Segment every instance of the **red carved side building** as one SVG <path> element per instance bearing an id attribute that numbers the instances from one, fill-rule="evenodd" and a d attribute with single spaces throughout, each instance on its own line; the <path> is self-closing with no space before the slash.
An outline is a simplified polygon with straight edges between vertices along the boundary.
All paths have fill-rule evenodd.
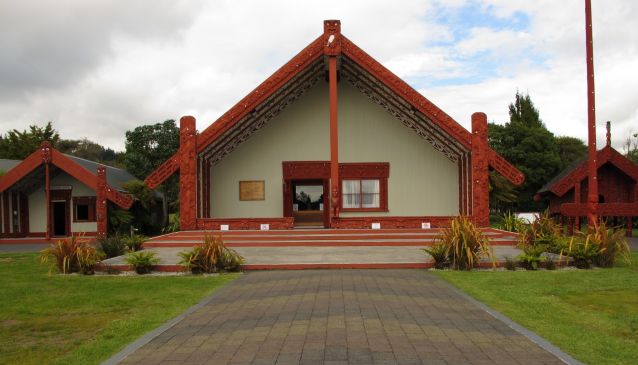
<path id="1" fill-rule="evenodd" d="M 607 127 L 607 141 L 606 146 L 596 152 L 598 192 L 597 216 L 611 218 L 615 222 L 623 222 L 626 227 L 628 236 L 632 235 L 633 219 L 638 216 L 638 166 L 613 148 L 611 144 L 610 126 L 608 122 Z M 550 214 L 563 222 L 567 222 L 570 233 L 581 228 L 581 222 L 586 222 L 587 212 L 588 182 L 587 159 L 583 158 L 573 163 L 539 190 L 535 198 L 539 200 L 544 198 L 548 201 Z"/>

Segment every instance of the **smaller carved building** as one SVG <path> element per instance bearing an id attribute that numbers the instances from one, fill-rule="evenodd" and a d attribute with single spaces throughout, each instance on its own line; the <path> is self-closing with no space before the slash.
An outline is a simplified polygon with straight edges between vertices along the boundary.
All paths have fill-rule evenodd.
<path id="1" fill-rule="evenodd" d="M 607 124 L 607 142 L 605 147 L 597 151 L 596 158 L 599 196 L 597 211 L 598 216 L 610 218 L 617 222 L 622 219 L 626 225 L 627 235 L 631 237 L 633 220 L 638 214 L 638 166 L 611 147 L 609 125 Z M 573 163 L 539 190 L 535 198 L 538 200 L 547 199 L 549 203 L 549 211 L 552 216 L 559 217 L 561 221 L 567 219 L 570 235 L 575 229 L 580 229 L 581 221 L 586 221 L 588 188 L 587 161 L 586 157 Z"/>
<path id="2" fill-rule="evenodd" d="M 101 165 L 95 162 L 64 154 L 52 147 L 48 142 L 44 142 L 39 149 L 22 161 L 15 161 L 14 166 L 6 171 L 0 179 L 0 238 L 41 237 L 48 239 L 52 237 L 67 237 L 81 232 L 89 236 L 101 236 L 106 234 L 107 226 L 107 199 L 123 209 L 130 209 L 134 199 L 124 193 L 122 184 L 135 178 L 124 170 Z"/>

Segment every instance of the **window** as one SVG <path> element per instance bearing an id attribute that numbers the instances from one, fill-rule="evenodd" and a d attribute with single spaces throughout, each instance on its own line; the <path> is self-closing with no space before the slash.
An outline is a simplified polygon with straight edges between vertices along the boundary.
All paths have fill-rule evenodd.
<path id="1" fill-rule="evenodd" d="M 354 180 L 344 180 L 342 182 L 342 196 L 343 198 L 342 209 L 381 209 L 380 179 Z"/>
<path id="2" fill-rule="evenodd" d="M 95 212 L 96 208 L 95 206 L 96 198 L 94 197 L 73 197 L 73 222 L 95 222 Z"/>

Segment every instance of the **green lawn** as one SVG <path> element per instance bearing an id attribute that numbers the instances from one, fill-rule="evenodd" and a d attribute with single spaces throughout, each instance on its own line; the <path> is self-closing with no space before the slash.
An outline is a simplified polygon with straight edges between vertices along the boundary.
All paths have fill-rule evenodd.
<path id="1" fill-rule="evenodd" d="M 436 274 L 527 328 L 537 333 L 577 359 L 589 364 L 625 364 L 636 363 L 638 356 L 638 252 L 632 252 L 632 264 L 609 269 L 543 271 L 534 272 L 516 271 L 492 271 L 470 272 L 437 271 Z"/>
<path id="2" fill-rule="evenodd" d="M 49 266 L 38 263 L 37 254 L 0 254 L 0 352 L 3 364 L 94 364 L 102 362 L 145 333 L 157 327 L 199 301 L 224 284 L 236 278 L 240 274 L 231 274 L 212 277 L 185 276 L 181 277 L 158 276 L 152 277 L 89 276 L 49 274 Z"/>

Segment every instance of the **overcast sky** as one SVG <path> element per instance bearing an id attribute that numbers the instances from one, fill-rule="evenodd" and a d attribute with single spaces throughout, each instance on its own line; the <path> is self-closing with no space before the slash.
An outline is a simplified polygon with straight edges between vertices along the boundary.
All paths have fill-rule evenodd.
<path id="1" fill-rule="evenodd" d="M 344 34 L 468 129 L 472 112 L 484 111 L 491 122 L 508 122 L 508 106 L 517 90 L 530 94 L 548 128 L 554 133 L 586 139 L 586 95 L 584 13 L 584 0 L 384 1 L 136 1 L 0 0 L 0 133 L 51 121 L 63 138 L 87 138 L 117 150 L 123 150 L 125 132 L 141 124 L 150 124 L 187 115 L 196 116 L 199 131 L 205 128 L 321 33 L 324 19 L 341 19 Z M 598 143 L 604 143 L 604 121 L 612 120 L 613 145 L 619 149 L 631 132 L 638 132 L 638 6 L 635 0 L 593 0 Z"/>

